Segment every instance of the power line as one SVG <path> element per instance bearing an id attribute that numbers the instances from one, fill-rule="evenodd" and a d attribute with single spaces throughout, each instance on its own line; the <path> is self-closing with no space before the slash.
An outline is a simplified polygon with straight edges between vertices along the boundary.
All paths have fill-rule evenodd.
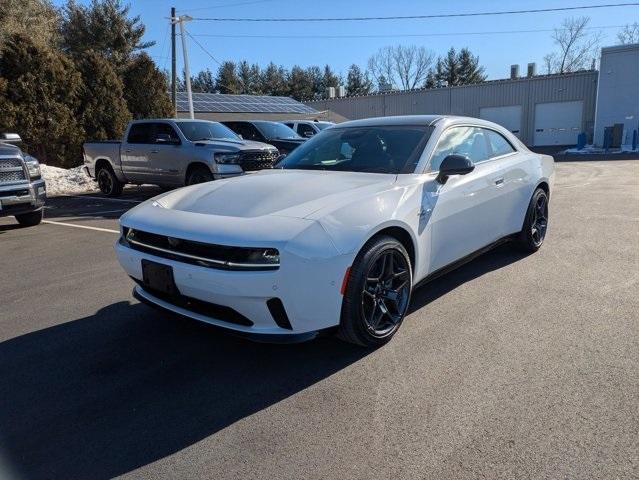
<path id="1" fill-rule="evenodd" d="M 221 66 L 221 62 L 216 59 L 195 37 L 189 32 L 185 30 L 186 35 L 194 41 L 210 58 L 216 63 Z"/>
<path id="2" fill-rule="evenodd" d="M 223 22 L 326 22 L 349 21 L 366 21 L 389 20 L 429 19 L 486 16 L 540 13 L 581 10 L 633 6 L 639 6 L 639 2 L 631 2 L 629 3 L 619 3 L 550 8 L 521 10 L 497 11 L 458 13 L 423 15 L 395 16 L 359 17 L 341 17 L 307 18 L 233 18 L 211 17 L 195 17 L 193 20 Z"/>
<path id="3" fill-rule="evenodd" d="M 351 38 L 366 38 L 409 37 L 436 37 L 440 36 L 487 35 L 512 34 L 553 32 L 557 29 L 535 29 L 533 30 L 518 30 L 496 31 L 468 32 L 435 33 L 417 34 L 364 34 L 324 35 L 267 35 L 257 34 L 195 34 L 192 36 L 201 37 L 224 38 L 264 38 L 281 39 L 304 38 L 312 39 Z M 608 26 L 586 27 L 589 29 L 604 29 L 621 28 L 625 25 L 606 25 Z"/>

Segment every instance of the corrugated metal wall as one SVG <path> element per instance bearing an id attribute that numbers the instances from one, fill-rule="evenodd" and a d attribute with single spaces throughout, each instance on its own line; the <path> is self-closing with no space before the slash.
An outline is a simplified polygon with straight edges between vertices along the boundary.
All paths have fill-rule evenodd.
<path id="1" fill-rule="evenodd" d="M 531 146 L 534 136 L 534 120 L 535 104 L 542 103 L 582 100 L 584 105 L 582 130 L 592 135 L 594 123 L 598 72 L 589 71 L 569 74 L 494 81 L 473 85 L 406 92 L 397 92 L 305 102 L 309 106 L 321 111 L 328 110 L 346 119 L 359 119 L 380 116 L 422 114 L 452 114 L 479 117 L 481 107 L 492 107 L 518 105 L 522 105 L 521 140 Z"/>

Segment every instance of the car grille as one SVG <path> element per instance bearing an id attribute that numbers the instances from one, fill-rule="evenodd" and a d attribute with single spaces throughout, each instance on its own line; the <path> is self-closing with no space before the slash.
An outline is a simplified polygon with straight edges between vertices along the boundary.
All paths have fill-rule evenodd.
<path id="1" fill-rule="evenodd" d="M 239 163 L 244 171 L 253 171 L 272 168 L 274 163 L 278 156 L 278 151 L 257 151 L 255 152 L 243 152 L 240 157 Z"/>
<path id="2" fill-rule="evenodd" d="M 279 257 L 279 253 L 276 249 L 268 248 L 253 248 L 228 246 L 211 244 L 175 238 L 128 228 L 124 228 L 121 243 L 130 248 L 164 258 L 210 268 L 229 270 L 273 270 L 279 268 L 279 262 L 270 264 L 253 262 L 250 255 L 256 251 L 266 250 Z"/>
<path id="3" fill-rule="evenodd" d="M 10 183 L 22 181 L 26 180 L 26 176 L 22 161 L 18 158 L 8 158 L 4 159 L 0 159 L 0 184 L 5 183 Z"/>

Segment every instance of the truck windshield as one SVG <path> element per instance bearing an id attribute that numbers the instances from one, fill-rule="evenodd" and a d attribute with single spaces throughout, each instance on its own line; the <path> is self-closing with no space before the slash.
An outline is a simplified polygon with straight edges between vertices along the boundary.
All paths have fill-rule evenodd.
<path id="1" fill-rule="evenodd" d="M 294 150 L 278 164 L 276 168 L 293 169 L 342 171 L 397 174 L 402 173 L 414 173 L 422 152 L 432 132 L 432 127 L 418 125 L 416 126 L 380 126 L 340 128 L 334 127 L 320 132 Z"/>
<path id="2" fill-rule="evenodd" d="M 200 121 L 179 121 L 181 122 L 176 122 L 179 128 L 186 138 L 191 141 L 213 140 L 217 139 L 240 140 L 239 136 L 227 127 L 218 122 Z"/>
<path id="3" fill-rule="evenodd" d="M 302 139 L 296 132 L 286 125 L 277 122 L 265 121 L 255 121 L 253 123 L 266 139 Z"/>

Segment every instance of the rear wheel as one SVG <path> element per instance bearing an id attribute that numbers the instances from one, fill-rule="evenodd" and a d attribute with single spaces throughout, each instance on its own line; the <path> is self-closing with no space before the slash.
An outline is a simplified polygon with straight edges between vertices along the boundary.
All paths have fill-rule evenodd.
<path id="1" fill-rule="evenodd" d="M 341 339 L 367 347 L 375 347 L 385 344 L 398 330 L 408 310 L 412 286 L 412 271 L 409 257 L 403 245 L 391 236 L 379 236 L 370 240 L 359 253 L 350 271 L 344 295 L 341 318 L 338 335 Z"/>
<path id="2" fill-rule="evenodd" d="M 522 250 L 529 252 L 535 252 L 540 248 L 544 241 L 546 235 L 548 224 L 548 195 L 543 189 L 539 188 L 534 192 L 529 205 L 522 230 L 519 235 L 518 244 Z"/>
<path id="3" fill-rule="evenodd" d="M 121 195 L 123 188 L 123 184 L 118 180 L 113 171 L 110 167 L 101 167 L 98 171 L 96 176 L 99 188 L 101 192 L 105 195 L 109 197 L 116 197 Z"/>
<path id="4" fill-rule="evenodd" d="M 35 226 L 41 223 L 43 216 L 43 209 L 33 212 L 26 213 L 14 216 L 20 225 L 26 227 Z"/>
<path id="5" fill-rule="evenodd" d="M 200 165 L 197 165 L 189 169 L 186 180 L 186 185 L 192 185 L 206 182 L 211 181 L 214 179 L 212 174 L 208 168 Z"/>

